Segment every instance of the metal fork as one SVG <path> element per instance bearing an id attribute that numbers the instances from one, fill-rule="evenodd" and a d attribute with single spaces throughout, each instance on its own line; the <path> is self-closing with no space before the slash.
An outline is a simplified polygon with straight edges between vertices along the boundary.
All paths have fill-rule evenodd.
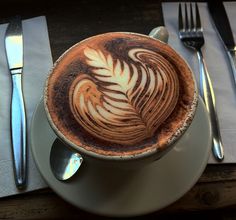
<path id="1" fill-rule="evenodd" d="M 197 54 L 199 65 L 200 75 L 199 88 L 201 97 L 202 97 L 211 120 L 212 134 L 212 144 L 213 144 L 212 148 L 214 157 L 219 161 L 222 161 L 224 157 L 223 147 L 220 132 L 217 114 L 216 112 L 215 97 L 211 81 L 201 49 L 204 45 L 204 41 L 203 30 L 201 24 L 199 11 L 197 3 L 195 3 L 195 11 L 196 17 L 194 22 L 192 5 L 190 2 L 190 21 L 188 17 L 188 11 L 186 2 L 185 4 L 185 22 L 183 22 L 182 9 L 180 2 L 179 5 L 179 12 L 178 16 L 179 32 L 179 37 L 185 46 L 194 50 L 198 53 Z"/>

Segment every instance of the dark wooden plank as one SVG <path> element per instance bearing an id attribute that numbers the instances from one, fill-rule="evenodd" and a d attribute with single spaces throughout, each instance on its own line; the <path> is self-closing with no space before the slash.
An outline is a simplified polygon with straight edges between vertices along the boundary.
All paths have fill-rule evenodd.
<path id="1" fill-rule="evenodd" d="M 225 181 L 232 181 L 232 180 L 236 181 L 236 164 L 216 164 L 212 165 L 208 165 L 205 170 L 205 171 L 198 181 L 200 183 L 208 182 Z"/>
<path id="2" fill-rule="evenodd" d="M 230 207 L 233 210 L 236 206 L 236 173 L 235 175 L 236 165 L 212 165 L 207 167 L 204 173 L 198 182 L 189 192 L 176 202 L 163 210 L 147 216 L 143 217 L 144 218 L 152 216 L 169 216 L 181 213 L 200 212 L 216 209 L 221 209 Z M 0 219 L 57 219 L 69 217 L 72 218 L 93 218 L 100 219 L 100 216 L 93 215 L 76 208 L 65 202 L 49 189 L 46 189 L 11 197 L 0 199 Z"/>
<path id="3" fill-rule="evenodd" d="M 60 8 L 54 7 L 53 12 L 49 11 L 47 13 L 49 32 L 51 41 L 51 45 L 53 49 L 53 57 L 55 59 L 69 47 L 85 38 L 101 33 L 115 31 L 127 31 L 148 34 L 152 28 L 162 24 L 161 15 L 157 12 L 161 9 L 159 1 L 149 0 L 145 5 L 140 1 L 132 2 L 134 1 L 117 0 L 113 0 L 111 5 L 107 0 L 94 1 L 88 0 L 90 1 L 80 1 L 80 4 L 72 3 L 67 7 L 63 8 L 63 13 Z"/>
<path id="4" fill-rule="evenodd" d="M 0 19 L 3 23 L 8 20 L 10 16 L 14 16 L 16 14 L 21 14 L 23 18 L 26 18 L 39 15 L 46 15 L 47 19 L 52 52 L 54 60 L 58 58 L 64 51 L 74 44 L 81 40 L 96 34 L 114 31 L 126 31 L 147 34 L 155 27 L 163 24 L 162 16 L 160 12 L 161 10 L 161 5 L 160 1 L 152 0 L 143 1 L 143 0 L 132 1 L 120 0 L 114 0 L 111 2 L 107 0 L 69 0 L 64 4 L 54 0 L 47 0 L 37 1 L 36 6 L 34 1 L 23 1 L 15 2 L 13 8 L 11 3 L 5 2 L 4 5 L 5 10 L 0 14 Z"/>
<path id="5" fill-rule="evenodd" d="M 103 217 L 97 216 L 74 207 L 64 201 L 50 190 L 48 189 L 7 198 L 0 200 L 0 219 L 51 219 L 70 218 L 103 219 Z M 230 181 L 226 182 L 200 183 L 196 184 L 188 193 L 175 203 L 160 211 L 144 216 L 140 217 L 140 219 L 144 219 L 155 216 L 161 216 L 170 215 L 168 216 L 184 213 L 189 214 L 193 212 L 206 213 L 210 210 L 213 210 L 227 208 L 232 214 L 236 206 L 236 181 Z"/>
<path id="6" fill-rule="evenodd" d="M 184 196 L 174 204 L 168 207 L 168 210 L 173 212 L 174 211 L 190 211 L 209 210 L 222 208 L 231 206 L 236 204 L 236 181 L 230 181 L 226 182 L 219 182 L 207 183 L 197 184 Z"/>

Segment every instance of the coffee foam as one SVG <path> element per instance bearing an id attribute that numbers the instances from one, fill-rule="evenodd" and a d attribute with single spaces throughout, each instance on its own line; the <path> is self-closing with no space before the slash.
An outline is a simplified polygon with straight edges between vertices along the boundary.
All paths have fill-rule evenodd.
<path id="1" fill-rule="evenodd" d="M 144 36 L 121 33 L 109 33 L 90 38 L 76 45 L 61 57 L 48 79 L 47 100 L 46 104 L 51 118 L 56 127 L 66 138 L 87 150 L 100 154 L 109 155 L 137 154 L 155 147 L 160 149 L 170 141 L 186 120 L 187 114 L 193 103 L 195 90 L 192 75 L 187 65 L 171 48 L 157 41 Z"/>

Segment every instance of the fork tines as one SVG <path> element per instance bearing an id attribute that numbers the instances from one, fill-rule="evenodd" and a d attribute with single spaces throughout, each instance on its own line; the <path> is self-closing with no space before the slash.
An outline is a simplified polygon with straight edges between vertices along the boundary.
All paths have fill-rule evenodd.
<path id="1" fill-rule="evenodd" d="M 179 5 L 179 10 L 178 17 L 179 27 L 179 31 L 183 30 L 188 31 L 186 30 L 201 29 L 201 24 L 199 11 L 197 3 L 195 3 L 195 21 L 194 23 L 193 12 L 193 8 L 192 3 L 189 4 L 190 10 L 190 22 L 189 22 L 187 6 L 186 2 L 184 5 L 185 15 L 185 19 L 183 18 L 182 11 L 182 6 L 180 2 Z M 196 25 L 193 24 L 196 23 Z"/>

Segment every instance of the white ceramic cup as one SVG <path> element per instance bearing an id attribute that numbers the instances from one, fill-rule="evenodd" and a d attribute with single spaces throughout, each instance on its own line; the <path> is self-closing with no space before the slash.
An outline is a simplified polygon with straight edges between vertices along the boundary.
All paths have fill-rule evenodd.
<path id="1" fill-rule="evenodd" d="M 147 164 L 160 158 L 173 148 L 176 142 L 182 137 L 183 133 L 187 130 L 191 123 L 195 113 L 198 101 L 198 91 L 193 73 L 192 73 L 195 85 L 194 97 L 192 103 L 191 110 L 189 113 L 188 118 L 185 125 L 183 125 L 182 129 L 178 132 L 176 136 L 170 143 L 168 147 L 161 151 L 151 152 L 151 153 L 136 155 L 138 156 L 115 157 L 107 155 L 100 155 L 96 153 L 87 151 L 81 147 L 76 145 L 65 137 L 56 127 L 53 121 L 47 108 L 47 104 L 46 103 L 47 101 L 46 91 L 44 96 L 44 103 L 45 109 L 49 123 L 60 140 L 61 140 L 65 143 L 66 147 L 70 147 L 77 151 L 81 154 L 83 158 L 85 163 L 92 163 L 93 165 L 112 166 L 123 168 L 139 168 Z M 168 40 L 168 33 L 165 27 L 161 26 L 153 29 L 150 33 L 149 36 L 157 40 L 162 42 L 163 44 L 167 44 Z M 46 87 L 45 92 L 47 89 L 47 82 Z"/>

